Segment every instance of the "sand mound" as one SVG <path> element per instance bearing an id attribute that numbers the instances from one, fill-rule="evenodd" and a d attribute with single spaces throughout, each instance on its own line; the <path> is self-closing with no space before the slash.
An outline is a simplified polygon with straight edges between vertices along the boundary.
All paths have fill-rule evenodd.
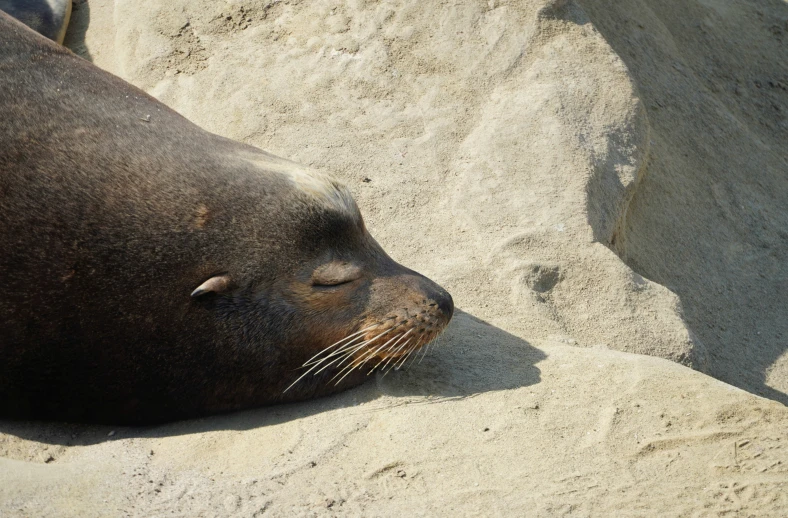
<path id="1" fill-rule="evenodd" d="M 708 373 L 732 384 L 788 404 L 788 226 L 788 28 L 788 4 L 780 1 L 752 2 L 663 2 L 664 6 L 647 8 L 648 2 L 625 1 L 612 10 L 600 2 L 589 2 L 587 8 L 593 23 L 628 65 L 647 110 L 652 129 L 652 145 L 647 172 L 629 207 L 616 249 L 635 270 L 679 295 L 687 324 L 709 352 Z"/>
<path id="2" fill-rule="evenodd" d="M 53 425 L 0 422 L 0 509 L 7 513 L 87 516 L 104 514 L 261 515 L 448 515 L 783 514 L 788 505 L 788 410 L 780 403 L 762 399 L 664 359 L 626 354 L 639 353 L 669 359 L 786 403 L 788 363 L 782 358 L 788 326 L 786 119 L 788 8 L 783 2 L 734 3 L 722 10 L 699 2 L 510 2 L 408 2 L 120 0 L 77 4 L 67 44 L 99 65 L 127 79 L 207 129 L 329 172 L 347 183 L 359 202 L 370 230 L 395 259 L 445 285 L 461 310 L 442 340 L 421 364 L 330 399 L 146 429 L 115 429 Z"/>

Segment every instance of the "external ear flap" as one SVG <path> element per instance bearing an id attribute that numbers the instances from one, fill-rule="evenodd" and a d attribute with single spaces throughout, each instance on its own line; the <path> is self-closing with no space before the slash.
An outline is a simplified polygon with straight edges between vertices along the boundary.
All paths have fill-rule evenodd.
<path id="1" fill-rule="evenodd" d="M 231 285 L 231 279 L 229 275 L 226 274 L 212 277 L 199 286 L 191 293 L 191 297 L 198 297 L 206 293 L 212 292 L 217 293 L 224 291 Z"/>

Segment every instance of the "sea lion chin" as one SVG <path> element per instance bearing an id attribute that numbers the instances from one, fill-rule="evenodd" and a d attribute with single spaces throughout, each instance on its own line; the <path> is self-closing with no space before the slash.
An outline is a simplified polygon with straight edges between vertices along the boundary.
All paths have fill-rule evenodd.
<path id="1" fill-rule="evenodd" d="M 117 423 L 158 422 L 327 395 L 362 383 L 371 371 L 400 367 L 443 330 L 454 312 L 451 296 L 433 281 L 394 262 L 366 230 L 362 217 L 348 190 L 335 180 L 260 150 L 206 132 L 141 91 L 37 35 L 0 12 L 0 119 L 0 207 L 0 290 L 0 413 L 7 416 Z"/>

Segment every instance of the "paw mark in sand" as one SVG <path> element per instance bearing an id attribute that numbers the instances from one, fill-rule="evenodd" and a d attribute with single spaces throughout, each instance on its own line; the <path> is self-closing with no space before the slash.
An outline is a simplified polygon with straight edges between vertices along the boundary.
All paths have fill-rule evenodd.
<path id="1" fill-rule="evenodd" d="M 184 73 L 190 75 L 195 73 L 205 68 L 208 54 L 191 24 L 188 20 L 178 31 L 176 34 L 169 36 L 173 46 L 172 52 L 163 58 L 166 62 L 166 68 L 175 71 L 176 74 Z"/>
<path id="2" fill-rule="evenodd" d="M 218 9 L 214 12 L 206 28 L 207 33 L 218 34 L 226 34 L 246 30 L 246 29 L 257 25 L 268 18 L 272 14 L 272 10 L 276 10 L 272 18 L 276 18 L 281 6 L 279 1 L 275 1 L 262 5 L 256 4 L 246 5 L 217 5 Z"/>
<path id="3" fill-rule="evenodd" d="M 533 291 L 540 293 L 546 293 L 553 289 L 562 278 L 562 274 L 559 266 L 555 265 L 536 264 L 532 264 L 525 268 L 521 276 L 521 281 Z"/>
<path id="4" fill-rule="evenodd" d="M 782 514 L 780 510 L 784 510 L 787 502 L 783 484 L 770 482 L 758 482 L 745 479 L 743 480 L 720 483 L 715 487 L 709 488 L 711 492 L 711 506 L 707 505 L 706 507 L 715 509 L 719 515 L 726 515 L 730 513 L 737 513 L 748 510 L 753 511 L 757 510 L 758 516 L 776 516 Z M 773 510 L 780 514 L 772 514 Z"/>
<path id="5" fill-rule="evenodd" d="M 734 445 L 735 462 L 741 473 L 767 473 L 774 474 L 779 473 L 783 474 L 788 473 L 788 452 L 785 448 L 785 439 L 768 438 L 746 439 L 738 440 Z"/>

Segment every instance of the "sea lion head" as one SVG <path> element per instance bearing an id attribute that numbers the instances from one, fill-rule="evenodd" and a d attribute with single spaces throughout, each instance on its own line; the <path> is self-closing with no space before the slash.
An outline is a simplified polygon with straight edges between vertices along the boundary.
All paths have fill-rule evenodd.
<path id="1" fill-rule="evenodd" d="M 397 368 L 442 332 L 454 313 L 452 297 L 436 283 L 392 260 L 367 230 L 360 212 L 347 188 L 332 178 L 285 160 L 261 152 L 248 161 L 265 173 L 263 202 L 247 211 L 247 199 L 235 200 L 232 221 L 235 234 L 244 236 L 232 255 L 243 258 L 204 281 L 191 293 L 198 303 L 208 302 L 208 308 L 232 330 L 238 347 L 257 349 L 271 388 L 281 394 L 281 400 L 298 400 L 330 393 L 359 383 L 375 370 Z M 204 214 L 210 209 L 201 211 L 199 224 L 209 227 L 212 220 Z M 253 195 L 262 202 L 260 189 Z"/>
<path id="2" fill-rule="evenodd" d="M 445 327 L 453 312 L 451 297 L 435 283 L 395 263 L 370 235 L 347 189 L 331 179 L 247 145 L 206 132 L 141 91 L 65 51 L 0 13 L 0 115 L 4 140 L 0 150 L 1 243 L 6 245 L 0 255 L 3 295 L 0 299 L 0 415 L 118 423 L 160 422 L 324 395 L 360 383 L 371 370 L 398 367 Z"/>

